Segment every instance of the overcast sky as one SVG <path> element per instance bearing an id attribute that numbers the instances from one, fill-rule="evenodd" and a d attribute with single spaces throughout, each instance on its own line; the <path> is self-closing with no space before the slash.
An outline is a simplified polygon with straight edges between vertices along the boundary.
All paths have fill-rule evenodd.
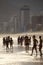
<path id="1" fill-rule="evenodd" d="M 42 12 L 43 14 L 43 0 L 0 0 L 0 15 L 7 15 L 11 14 L 9 15 L 13 14 L 16 15 L 19 9 L 25 5 L 28 5 L 30 9 L 31 14 L 34 14 Z"/>

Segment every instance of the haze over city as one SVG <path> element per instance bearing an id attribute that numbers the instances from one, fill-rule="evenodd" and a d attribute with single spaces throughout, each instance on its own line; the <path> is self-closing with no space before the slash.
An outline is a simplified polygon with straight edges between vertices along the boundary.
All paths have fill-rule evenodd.
<path id="1" fill-rule="evenodd" d="M 24 5 L 27 5 L 29 7 L 29 16 L 31 17 L 31 16 L 40 16 L 40 15 L 43 16 L 43 0 L 0 0 L 0 22 L 3 22 L 3 24 L 2 23 L 0 23 L 0 31 L 2 31 L 1 25 L 4 29 L 3 29 L 4 32 L 6 32 L 6 29 L 9 29 L 7 28 L 8 23 L 5 23 L 5 22 L 12 22 L 15 21 L 14 19 L 15 19 L 15 15 L 17 20 L 16 21 L 20 21 L 19 19 L 20 19 L 19 16 L 20 15 L 20 9 L 25 6 Z M 17 24 L 19 23 L 17 22 Z M 11 24 L 11 23 L 9 23 L 9 24 Z M 4 24 L 4 26 L 3 25 Z M 18 25 L 18 26 L 20 26 Z M 5 28 L 6 27 L 6 29 Z M 19 27 L 18 28 L 19 29 Z M 4 23 L 5 23 L 5 24 Z M 13 24 L 12 24 L 13 25 Z M 6 25 L 6 26 L 5 25 Z M 10 25 L 9 25 L 10 26 Z M 5 26 L 5 27 L 4 26 Z M 19 30 L 18 31 L 19 31 Z M 14 31 L 13 31 L 14 32 Z"/>
<path id="2" fill-rule="evenodd" d="M 17 14 L 19 9 L 25 5 L 28 5 L 30 9 L 32 15 L 33 14 L 34 15 L 38 13 L 38 14 L 42 12 L 43 14 L 43 0 L 0 0 L 0 16 L 3 15 L 1 16 L 6 15 L 12 15 L 10 14 L 15 15 Z"/>

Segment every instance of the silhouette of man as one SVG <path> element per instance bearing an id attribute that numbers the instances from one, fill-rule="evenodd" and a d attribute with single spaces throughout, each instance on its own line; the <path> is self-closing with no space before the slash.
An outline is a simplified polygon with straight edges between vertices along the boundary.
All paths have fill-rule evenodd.
<path id="1" fill-rule="evenodd" d="M 42 56 L 42 42 L 43 42 L 41 38 L 41 36 L 39 36 L 39 50 L 41 58 Z"/>
<path id="2" fill-rule="evenodd" d="M 23 44 L 23 38 L 22 35 L 20 41 L 21 39 L 21 47 Z"/>
<path id="3" fill-rule="evenodd" d="M 30 40 L 26 34 L 25 39 L 25 49 L 27 53 L 29 49 Z"/>
<path id="4" fill-rule="evenodd" d="M 5 46 L 6 41 L 4 36 L 3 38 L 3 46 Z"/>
<path id="5" fill-rule="evenodd" d="M 10 48 L 13 48 L 13 40 L 14 39 L 10 38 Z"/>
<path id="6" fill-rule="evenodd" d="M 35 39 L 35 35 L 33 35 L 33 42 L 32 53 L 31 55 L 33 55 L 33 51 L 35 48 L 36 54 L 37 57 L 37 44 L 38 42 L 36 38 Z"/>
<path id="7" fill-rule="evenodd" d="M 20 35 L 18 38 L 18 46 L 20 43 Z"/>

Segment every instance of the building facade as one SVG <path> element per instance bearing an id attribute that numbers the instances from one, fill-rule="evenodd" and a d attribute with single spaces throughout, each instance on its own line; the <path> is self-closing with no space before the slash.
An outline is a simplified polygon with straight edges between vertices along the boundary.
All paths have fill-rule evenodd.
<path id="1" fill-rule="evenodd" d="M 43 31 L 43 16 L 32 16 L 32 31 Z"/>
<path id="2" fill-rule="evenodd" d="M 30 11 L 29 7 L 25 5 L 25 6 L 20 9 L 20 30 L 21 32 L 25 32 L 29 31 L 30 27 L 30 16 L 29 11 Z"/>
<path id="3" fill-rule="evenodd" d="M 0 33 L 17 33 L 17 16 L 11 16 L 10 18 L 9 16 L 9 20 L 6 16 L 6 18 L 0 19 Z"/>

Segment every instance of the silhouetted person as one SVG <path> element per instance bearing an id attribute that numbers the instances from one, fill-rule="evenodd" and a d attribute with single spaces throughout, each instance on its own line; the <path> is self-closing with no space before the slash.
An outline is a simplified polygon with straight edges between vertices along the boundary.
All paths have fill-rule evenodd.
<path id="1" fill-rule="evenodd" d="M 8 36 L 8 41 L 10 44 L 10 36 Z"/>
<path id="2" fill-rule="evenodd" d="M 29 37 L 29 43 L 31 46 L 31 37 Z"/>
<path id="3" fill-rule="evenodd" d="M 3 39 L 3 46 L 5 46 L 6 40 L 4 36 Z"/>
<path id="4" fill-rule="evenodd" d="M 21 36 L 20 42 L 21 40 L 21 47 L 23 44 L 23 37 Z"/>
<path id="5" fill-rule="evenodd" d="M 9 48 L 9 37 L 6 37 L 6 50 L 10 49 Z"/>
<path id="6" fill-rule="evenodd" d="M 10 38 L 10 48 L 14 49 L 13 48 L 13 40 L 14 39 Z"/>
<path id="7" fill-rule="evenodd" d="M 27 34 L 25 37 L 25 49 L 27 53 L 29 49 L 29 46 L 30 42 L 29 44 L 30 38 L 29 40 Z"/>
<path id="8" fill-rule="evenodd" d="M 18 38 L 18 45 L 19 45 L 21 41 L 20 40 L 20 35 Z"/>
<path id="9" fill-rule="evenodd" d="M 39 49 L 40 55 L 42 58 L 42 40 L 40 35 L 39 37 Z"/>
<path id="10" fill-rule="evenodd" d="M 31 45 L 31 37 L 28 37 L 28 44 Z"/>
<path id="11" fill-rule="evenodd" d="M 36 38 L 35 39 L 35 35 L 33 35 L 33 43 L 32 52 L 31 56 L 33 53 L 34 48 L 36 52 L 36 57 L 37 55 L 37 44 L 38 42 Z"/>

